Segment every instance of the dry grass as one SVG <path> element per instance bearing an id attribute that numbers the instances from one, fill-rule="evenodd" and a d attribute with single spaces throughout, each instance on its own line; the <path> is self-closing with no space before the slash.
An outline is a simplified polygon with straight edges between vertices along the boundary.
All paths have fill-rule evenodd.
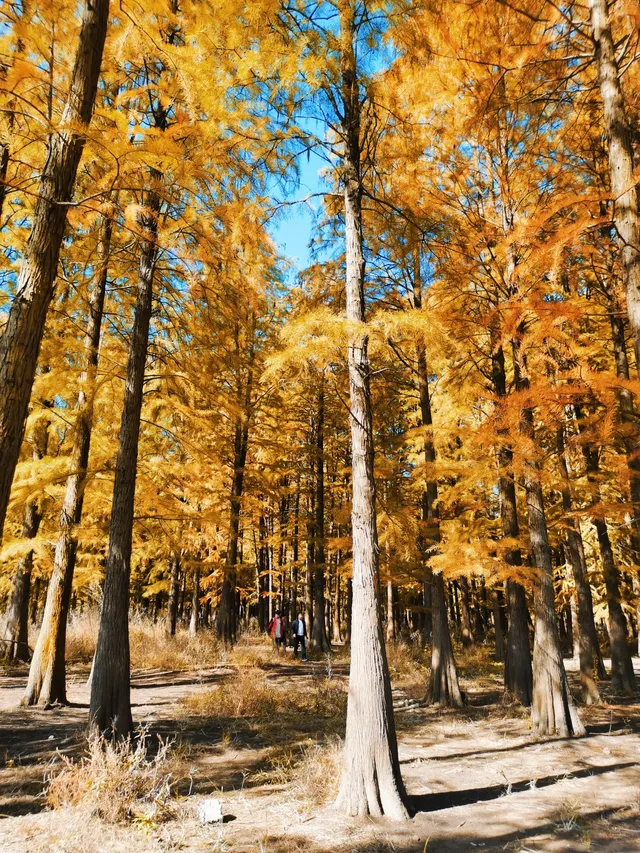
<path id="1" fill-rule="evenodd" d="M 314 679 L 300 687 L 292 686 L 290 682 L 279 682 L 269 678 L 259 669 L 246 668 L 239 671 L 236 677 L 225 683 L 199 692 L 185 698 L 182 704 L 187 714 L 220 719 L 245 719 L 283 720 L 292 718 L 309 719 L 345 719 L 347 695 L 345 687 L 336 681 L 328 679 Z"/>
<path id="2" fill-rule="evenodd" d="M 390 675 L 393 686 L 404 690 L 411 695 L 415 693 L 422 695 L 425 693 L 428 682 L 428 676 L 430 663 L 424 650 L 419 644 L 410 644 L 403 642 L 396 642 L 387 644 L 387 655 Z"/>
<path id="3" fill-rule="evenodd" d="M 170 743 L 159 741 L 155 755 L 149 756 L 147 735 L 143 730 L 135 744 L 130 741 L 115 743 L 107 741 L 97 735 L 90 736 L 85 756 L 76 762 L 61 755 L 62 769 L 58 761 L 50 765 L 47 775 L 46 801 L 54 810 L 71 806 L 91 816 L 96 816 L 111 824 L 131 822 L 152 827 L 173 818 L 175 814 L 172 792 L 173 770 Z"/>
<path id="4" fill-rule="evenodd" d="M 163 622 L 154 623 L 148 617 L 132 615 L 129 626 L 131 662 L 132 669 L 155 669 L 189 671 L 214 667 L 219 664 L 222 654 L 220 645 L 211 630 L 200 630 L 194 639 L 190 637 L 186 629 L 179 627 L 173 637 L 167 633 Z M 99 614 L 96 608 L 71 616 L 67 632 L 67 660 L 72 663 L 91 663 L 95 649 L 99 624 Z"/>

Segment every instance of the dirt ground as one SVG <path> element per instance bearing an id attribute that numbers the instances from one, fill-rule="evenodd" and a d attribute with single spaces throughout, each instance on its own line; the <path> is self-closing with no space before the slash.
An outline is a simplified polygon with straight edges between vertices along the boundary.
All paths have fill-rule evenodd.
<path id="1" fill-rule="evenodd" d="M 583 740 L 532 740 L 526 712 L 502 703 L 498 673 L 462 679 L 469 705 L 461 712 L 427 709 L 411 691 L 394 690 L 402 772 L 415 814 L 405 825 L 384 820 L 348 820 L 328 805 L 315 808 L 297 796 L 295 776 L 281 781 L 260 772 L 273 754 L 274 744 L 247 727 L 228 732 L 202 718 L 185 715 L 183 700 L 226 680 L 233 690 L 233 669 L 221 667 L 196 673 L 138 672 L 131 683 L 134 718 L 162 736 L 178 736 L 188 771 L 178 787 L 181 794 L 177 819 L 156 827 L 113 826 L 69 808 L 48 811 L 43 797 L 44 779 L 57 753 L 73 756 L 82 753 L 88 701 L 85 669 L 73 670 L 70 679 L 70 707 L 48 711 L 18 707 L 27 674 L 23 668 L 4 672 L 0 678 L 0 852 L 11 853 L 50 851 L 57 853 L 159 853 L 163 850 L 278 853 L 335 851 L 421 853 L 462 853 L 466 851 L 525 851 L 624 853 L 640 851 L 640 703 L 608 696 L 608 703 L 598 708 L 580 710 L 589 732 Z M 326 677 L 324 662 L 295 665 L 283 661 L 274 663 L 266 677 L 285 682 L 293 698 L 314 677 Z M 226 821 L 221 825 L 202 825 L 197 818 L 198 803 L 211 794 L 221 797 Z M 333 667 L 332 678 L 346 679 L 346 665 Z M 272 724 L 277 742 L 278 720 Z"/>

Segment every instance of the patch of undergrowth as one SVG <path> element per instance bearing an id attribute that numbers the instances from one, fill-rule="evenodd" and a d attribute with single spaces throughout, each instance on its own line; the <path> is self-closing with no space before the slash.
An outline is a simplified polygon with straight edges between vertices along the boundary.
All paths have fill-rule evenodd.
<path id="1" fill-rule="evenodd" d="M 149 747 L 148 734 L 142 730 L 134 743 L 130 740 L 118 742 L 109 741 L 94 733 L 88 739 L 85 755 L 76 761 L 62 755 L 50 764 L 47 772 L 45 796 L 49 806 L 54 809 L 70 806 L 112 824 L 129 823 L 153 826 L 175 818 L 175 800 L 173 790 L 175 764 L 172 752 L 172 743 L 158 739 L 157 748 L 152 752 Z"/>
<path id="2" fill-rule="evenodd" d="M 129 624 L 130 653 L 132 669 L 156 669 L 182 671 L 189 671 L 212 668 L 221 662 L 222 648 L 214 633 L 210 630 L 201 630 L 192 638 L 184 627 L 178 627 L 174 636 L 167 632 L 164 621 L 155 622 L 147 616 L 133 614 Z M 97 609 L 88 609 L 81 613 L 72 615 L 68 624 L 66 654 L 68 662 L 90 664 L 94 655 L 99 624 L 99 614 Z"/>
<path id="3" fill-rule="evenodd" d="M 263 767 L 249 778 L 249 784 L 264 784 L 288 786 L 289 792 L 295 799 L 307 805 L 318 806 L 332 801 L 336 798 L 341 775 L 343 756 L 343 743 L 339 737 L 332 737 L 321 743 L 309 740 L 299 744 L 294 748 L 288 747 L 274 747 L 266 758 Z"/>

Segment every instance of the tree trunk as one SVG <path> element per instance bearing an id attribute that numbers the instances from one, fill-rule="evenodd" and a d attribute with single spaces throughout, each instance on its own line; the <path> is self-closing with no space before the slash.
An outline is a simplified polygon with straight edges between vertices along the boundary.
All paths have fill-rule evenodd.
<path id="1" fill-rule="evenodd" d="M 138 446 L 145 370 L 152 305 L 154 272 L 157 255 L 157 232 L 160 201 L 156 186 L 147 192 L 145 209 L 140 222 L 143 232 L 135 313 L 129 353 L 113 494 L 108 553 L 106 561 L 102 611 L 95 658 L 90 707 L 90 722 L 103 733 L 112 728 L 117 737 L 127 737 L 132 731 L 130 696 L 130 660 L 128 622 L 130 569 Z M 156 170 L 152 170 L 151 181 L 158 185 L 161 177 Z"/>
<path id="2" fill-rule="evenodd" d="M 444 580 L 439 572 L 433 576 L 433 638 L 430 682 L 427 697 L 427 703 L 440 706 L 462 707 L 464 703 L 458 680 L 453 653 L 449 628 L 447 622 Z"/>
<path id="3" fill-rule="evenodd" d="M 193 570 L 193 579 L 192 602 L 189 629 L 189 636 L 193 638 L 197 635 L 199 624 L 200 588 L 200 568 L 198 563 Z"/>
<path id="4" fill-rule="evenodd" d="M 495 636 L 495 660 L 502 663 L 505 659 L 505 633 L 504 610 L 504 595 L 501 587 L 496 587 L 493 591 L 493 613 Z"/>
<path id="5" fill-rule="evenodd" d="M 69 605 L 76 559 L 77 541 L 76 529 L 81 519 L 89 456 L 93 415 L 93 404 L 102 318 L 108 274 L 108 262 L 113 220 L 104 215 L 101 221 L 97 249 L 96 280 L 89 299 L 89 313 L 85 338 L 85 366 L 81 380 L 82 386 L 78 398 L 78 414 L 75 425 L 75 434 L 71 460 L 71 473 L 67 479 L 65 496 L 59 522 L 59 532 L 55 552 L 53 570 L 48 588 L 42 624 L 30 669 L 26 691 L 22 701 L 24 705 L 66 703 L 66 683 L 65 660 L 66 633 Z"/>
<path id="6" fill-rule="evenodd" d="M 350 815 L 385 815 L 397 819 L 406 819 L 405 792 L 400 772 L 391 690 L 379 605 L 379 556 L 377 535 L 372 412 L 364 292 L 364 265 L 361 203 L 362 199 L 360 117 L 360 96 L 354 47 L 355 12 L 352 0 L 339 0 L 343 119 L 342 123 L 344 204 L 346 243 L 346 315 L 353 327 L 348 346 L 352 475 L 353 592 L 351 636 L 351 659 L 343 771 L 336 806 Z"/>
<path id="7" fill-rule="evenodd" d="M 226 643 L 234 643 L 236 638 L 235 600 L 241 506 L 249 432 L 249 422 L 251 406 L 254 350 L 254 325 L 252 321 L 248 370 L 244 388 L 240 375 L 237 380 L 237 389 L 238 415 L 235 422 L 234 437 L 233 472 L 230 500 L 230 519 L 226 562 L 217 625 L 218 636 Z M 235 332 L 236 356 L 240 359 L 240 334 L 239 323 L 236 323 Z M 269 614 L 271 618 L 271 597 Z"/>
<path id="8" fill-rule="evenodd" d="M 582 451 L 585 459 L 587 476 L 592 492 L 592 508 L 591 519 L 596 531 L 602 564 L 609 615 L 609 630 L 611 649 L 611 677 L 614 690 L 633 692 L 635 688 L 635 678 L 630 648 L 627 639 L 627 622 L 621 605 L 620 590 L 620 579 L 609 536 L 607 523 L 602 511 L 599 478 L 599 451 L 589 442 L 583 444 Z M 580 416 L 577 424 L 582 425 Z"/>
<path id="9" fill-rule="evenodd" d="M 519 582 L 511 578 L 507 580 L 507 604 L 508 624 L 507 643 L 504 676 L 505 690 L 524 706 L 530 706 L 532 701 L 533 684 L 525 589 Z M 517 540 L 520 534 L 518 521 L 515 485 L 512 468 L 513 454 L 512 449 L 502 444 L 498 449 L 498 487 L 502 534 L 504 539 Z M 495 394 L 502 399 L 506 396 L 506 377 L 504 353 L 501 346 L 496 346 L 492 356 L 492 380 Z M 505 561 L 508 565 L 516 567 L 523 565 L 520 548 L 510 548 L 505 555 Z"/>
<path id="10" fill-rule="evenodd" d="M 170 558 L 170 574 L 168 600 L 167 604 L 166 633 L 173 637 L 176 632 L 178 609 L 178 604 L 180 585 L 180 559 L 177 553 L 173 552 Z"/>
<path id="11" fill-rule="evenodd" d="M 525 462 L 525 487 L 529 533 L 534 561 L 540 576 L 534 587 L 535 628 L 534 635 L 532 723 L 532 729 L 537 736 L 581 736 L 585 734 L 585 729 L 579 717 L 570 692 L 563 661 L 555 612 L 555 599 L 551 548 L 549 544 L 542 489 L 537 462 L 530 459 Z M 514 370 L 516 374 L 516 387 L 522 391 L 528 390 L 529 382 L 523 373 L 526 364 L 520 353 L 519 342 L 514 341 Z M 535 436 L 533 410 L 526 406 L 521 412 L 521 432 L 533 443 Z"/>
<path id="12" fill-rule="evenodd" d="M 16 291 L 0 341 L 0 536 L 3 529 L 12 482 L 19 454 L 44 326 L 52 295 L 69 202 L 72 198 L 77 170 L 84 144 L 84 129 L 90 122 L 95 99 L 108 19 L 109 0 L 94 0 L 85 5 L 70 86 L 59 129 L 49 137 L 46 159 L 33 212 L 32 226 L 17 282 Z"/>
<path id="13" fill-rule="evenodd" d="M 614 201 L 613 221 L 619 237 L 622 262 L 622 280 L 626 293 L 628 317 L 633 338 L 636 361 L 636 370 L 640 373 L 640 239 L 638 193 L 635 181 L 632 136 L 631 128 L 626 114 L 620 81 L 620 76 L 612 34 L 607 0 L 589 0 L 590 17 L 598 71 L 599 88 L 603 106 L 604 127 L 608 140 L 608 153 L 611 191 Z"/>
<path id="14" fill-rule="evenodd" d="M 425 572 L 424 587 L 425 597 L 431 600 L 431 617 L 426 623 L 425 633 L 430 629 L 432 636 L 432 661 L 430 681 L 427 693 L 427 702 L 437 704 L 449 704 L 456 708 L 464 704 L 459 686 L 449 627 L 447 620 L 443 577 L 434 575 L 429 566 Z M 424 559 L 428 561 L 428 555 L 435 552 L 440 541 L 439 513 L 437 505 L 438 485 L 433 469 L 436 457 L 433 435 L 433 424 L 428 379 L 428 370 L 425 347 L 421 345 L 418 349 L 418 371 L 421 426 L 423 430 L 423 450 L 426 469 L 426 481 L 421 500 L 422 531 L 419 546 Z M 416 247 L 414 256 L 413 299 L 414 309 L 422 308 L 422 294 L 419 247 Z"/>
<path id="15" fill-rule="evenodd" d="M 329 652 L 331 648 L 327 634 L 325 620 L 322 616 L 325 612 L 325 511 L 324 442 L 324 376 L 322 376 L 317 400 L 316 443 L 316 456 L 315 460 L 316 474 L 315 483 L 316 489 L 315 512 L 315 552 L 313 589 L 314 587 L 314 599 L 313 608 L 315 615 L 311 636 L 313 647 L 323 652 Z"/>
<path id="16" fill-rule="evenodd" d="M 591 588 L 586 575 L 586 561 L 579 523 L 573 515 L 573 501 L 570 488 L 569 471 L 564 436 L 564 425 L 557 429 L 557 450 L 562 484 L 561 493 L 565 517 L 564 521 L 566 538 L 565 543 L 567 562 L 570 566 L 575 586 L 577 603 L 576 614 L 577 619 L 573 627 L 578 639 L 578 643 L 582 700 L 586 705 L 600 703 L 600 695 L 597 683 L 594 677 L 594 669 L 601 678 L 606 676 L 598 642 L 594 619 Z"/>
<path id="17" fill-rule="evenodd" d="M 461 594 L 461 631 L 462 643 L 464 647 L 468 647 L 474 644 L 474 639 L 471 624 L 470 606 L 469 597 L 469 585 L 467 577 L 461 577 L 459 582 Z"/>
<path id="18" fill-rule="evenodd" d="M 27 662 L 31 658 L 28 643 L 29 603 L 33 562 L 33 550 L 29 550 L 19 560 L 12 591 L 5 617 L 5 624 L 0 649 L 1 656 L 8 662 L 18 660 Z M 22 539 L 34 539 L 37 535 L 42 517 L 39 501 L 35 500 L 25 504 L 22 527 Z M 42 459 L 47 454 L 49 420 L 49 416 L 45 414 L 38 418 L 33 430 L 33 450 L 32 457 L 34 461 Z M 37 582 L 36 598 L 39 591 L 39 581 Z"/>

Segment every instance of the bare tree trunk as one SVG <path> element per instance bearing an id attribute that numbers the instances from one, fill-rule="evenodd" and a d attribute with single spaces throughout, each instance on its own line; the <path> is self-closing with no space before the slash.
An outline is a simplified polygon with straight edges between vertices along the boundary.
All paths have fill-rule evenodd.
<path id="1" fill-rule="evenodd" d="M 559 465 L 562 483 L 561 493 L 565 520 L 567 562 L 570 566 L 575 586 L 577 603 L 576 613 L 577 619 L 573 626 L 574 632 L 578 638 L 578 647 L 582 701 L 586 704 L 596 704 L 600 702 L 600 694 L 594 675 L 594 669 L 600 678 L 606 676 L 598 642 L 594 619 L 591 589 L 586 574 L 586 562 L 579 522 L 573 517 L 573 501 L 570 488 L 569 472 L 564 437 L 564 426 L 560 426 L 556 433 Z"/>
<path id="2" fill-rule="evenodd" d="M 530 459 L 525 463 L 525 486 L 529 533 L 535 565 L 540 575 L 534 589 L 535 631 L 534 636 L 532 722 L 533 732 L 539 736 L 557 735 L 561 737 L 585 735 L 585 729 L 578 715 L 568 684 L 562 656 L 555 611 L 555 600 L 552 557 L 549 543 L 542 488 L 537 462 Z M 530 384 L 524 373 L 526 363 L 520 352 L 519 342 L 514 340 L 514 366 L 517 390 L 527 390 Z M 526 406 L 521 412 L 521 432 L 533 443 L 535 436 L 533 410 Z"/>
<path id="3" fill-rule="evenodd" d="M 30 652 L 28 644 L 29 604 L 33 563 L 33 550 L 29 549 L 19 560 L 6 614 L 3 636 L 0 640 L 0 656 L 7 661 L 30 661 Z M 23 539 L 34 539 L 37 535 L 42 518 L 39 500 L 32 500 L 25 505 L 21 532 Z M 33 450 L 32 457 L 34 461 L 42 459 L 47 453 L 48 440 L 49 416 L 44 414 L 38 418 L 33 430 Z M 37 585 L 36 598 L 39 591 L 39 581 Z"/>
<path id="4" fill-rule="evenodd" d="M 237 381 L 237 398 L 239 414 L 236 419 L 234 434 L 233 474 L 230 501 L 230 519 L 226 562 L 217 625 L 218 636 L 226 643 L 234 643 L 236 638 L 235 600 L 241 506 L 249 433 L 249 423 L 251 407 L 254 352 L 254 323 L 252 321 L 248 371 L 244 388 L 240 375 Z M 236 356 L 240 358 L 239 324 L 235 325 Z M 271 597 L 269 614 L 271 618 Z"/>
<path id="5" fill-rule="evenodd" d="M 197 635 L 199 624 L 200 588 L 200 567 L 198 562 L 193 569 L 193 578 L 192 601 L 189 629 L 189 636 L 193 638 Z"/>
<path id="6" fill-rule="evenodd" d="M 622 263 L 622 279 L 627 299 L 627 311 L 633 338 L 636 361 L 636 370 L 640 373 L 640 239 L 638 192 L 635 182 L 633 149 L 631 128 L 625 109 L 620 82 L 620 76 L 612 33 L 607 0 L 589 0 L 590 17 L 598 71 L 599 88 L 603 106 L 604 126 L 608 139 L 608 153 L 611 190 L 614 201 L 614 223 L 620 239 Z"/>
<path id="7" fill-rule="evenodd" d="M 431 673 L 426 703 L 440 706 L 463 707 L 464 699 L 459 684 L 451 642 L 451 637 L 447 621 L 444 581 L 441 572 L 433 575 L 433 635 Z"/>
<path id="8" fill-rule="evenodd" d="M 321 617 L 325 612 L 325 515 L 324 440 L 324 377 L 321 377 L 321 384 L 318 394 L 318 400 L 316 428 L 316 472 L 315 531 L 314 590 L 314 602 L 313 609 L 316 617 L 313 622 L 311 637 L 314 648 L 324 652 L 330 651 L 331 647 L 328 638 L 325 623 L 325 619 Z"/>
<path id="9" fill-rule="evenodd" d="M 82 386 L 78 396 L 78 414 L 75 425 L 75 434 L 71 460 L 71 473 L 67 479 L 65 496 L 59 523 L 59 533 L 41 628 L 31 664 L 26 691 L 22 701 L 23 705 L 66 703 L 66 683 L 65 660 L 66 630 L 70 598 L 76 559 L 77 543 L 76 529 L 81 519 L 93 421 L 93 404 L 102 318 L 108 274 L 108 262 L 113 221 L 106 215 L 101 220 L 97 250 L 96 280 L 89 299 L 89 313 L 85 338 L 85 367 L 81 380 Z"/>
<path id="10" fill-rule="evenodd" d="M 474 644 L 474 639 L 471 624 L 470 606 L 469 597 L 469 586 L 468 579 L 463 576 L 459 579 L 461 595 L 461 633 L 463 646 L 468 647 Z"/>
<path id="11" fill-rule="evenodd" d="M 167 604 L 166 633 L 171 636 L 175 635 L 176 631 L 178 610 L 178 603 L 180 584 L 180 559 L 177 552 L 172 552 L 170 559 L 170 574 L 168 600 Z"/>
<path id="12" fill-rule="evenodd" d="M 90 122 L 95 99 L 108 19 L 109 0 L 94 0 L 85 6 L 69 91 L 59 130 L 49 136 L 47 155 L 33 212 L 32 225 L 17 283 L 16 291 L 0 341 L 0 536 L 3 529 L 12 482 L 19 454 L 44 326 L 53 291 L 60 250 L 66 223 L 68 203 L 72 198 L 77 171 L 84 144 L 83 130 Z"/>
<path id="13" fill-rule="evenodd" d="M 344 150 L 342 169 L 346 242 L 346 314 L 351 324 L 360 328 L 351 333 L 348 348 L 352 474 L 353 585 L 351 660 L 343 772 L 336 806 L 350 815 L 386 815 L 396 819 L 406 819 L 405 792 L 400 772 L 390 682 L 379 605 L 379 560 L 376 513 L 372 411 L 364 294 L 365 266 L 363 251 L 360 113 L 361 105 L 354 46 L 356 27 L 353 0 L 339 0 L 343 121 L 342 130 Z"/>
<path id="14" fill-rule="evenodd" d="M 141 223 L 143 231 L 135 314 L 130 345 L 113 494 L 108 553 L 106 561 L 102 611 L 95 658 L 90 705 L 91 724 L 103 733 L 112 728 L 117 737 L 126 737 L 133 731 L 130 698 L 130 660 L 128 623 L 130 567 L 138 448 L 144 380 L 152 306 L 154 273 L 157 256 L 157 229 L 161 202 L 158 192 L 161 175 L 155 170 L 151 172 L 152 188 L 147 193 Z"/>
<path id="15" fill-rule="evenodd" d="M 505 625 L 503 613 L 504 613 L 504 594 L 500 586 L 493 589 L 493 614 L 495 634 L 495 657 L 496 661 L 503 662 L 505 659 Z"/>
<path id="16" fill-rule="evenodd" d="M 611 673 L 613 689 L 631 692 L 635 690 L 635 678 L 630 649 L 627 638 L 627 622 L 621 605 L 620 590 L 620 579 L 609 536 L 607 523 L 601 507 L 601 497 L 599 481 L 599 450 L 587 441 L 582 447 L 583 455 L 585 459 L 587 476 L 592 494 L 592 508 L 591 519 L 597 534 L 605 585 L 609 615 L 609 631 L 611 646 Z M 582 432 L 580 410 L 576 408 L 578 415 L 578 425 Z"/>
<path id="17" fill-rule="evenodd" d="M 511 694 L 524 706 L 531 706 L 533 691 L 533 681 L 527 615 L 526 597 L 524 587 L 514 579 L 508 579 L 506 587 L 508 622 L 507 645 L 504 675 L 506 691 Z M 512 449 L 502 444 L 498 449 L 498 488 L 500 507 L 502 534 L 505 539 L 517 540 L 520 534 L 518 521 L 515 485 L 512 468 L 513 454 Z M 495 346 L 492 358 L 492 379 L 495 394 L 501 398 L 506 397 L 506 377 L 504 353 L 501 346 Z M 505 562 L 509 565 L 516 567 L 522 564 L 520 548 L 512 548 L 505 554 Z"/>

